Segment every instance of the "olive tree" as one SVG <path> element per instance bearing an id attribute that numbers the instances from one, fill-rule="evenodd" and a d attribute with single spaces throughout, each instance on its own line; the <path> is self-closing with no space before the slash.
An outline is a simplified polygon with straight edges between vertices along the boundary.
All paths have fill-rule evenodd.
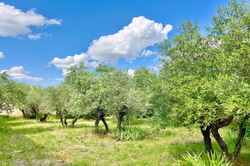
<path id="1" fill-rule="evenodd" d="M 42 99 L 41 97 L 43 92 L 41 91 L 43 91 L 41 86 L 33 86 L 33 89 L 29 91 L 27 95 L 27 99 L 26 110 L 30 112 L 35 114 L 36 116 L 36 120 L 38 123 L 38 114 L 42 112 L 41 108 L 40 107 L 41 101 L 42 103 Z"/>
<path id="2" fill-rule="evenodd" d="M 239 155 L 242 143 L 246 130 L 246 122 L 248 121 L 250 114 L 248 106 L 248 98 L 247 94 L 249 89 L 247 85 L 250 85 L 250 63 L 249 65 L 250 59 L 250 38 L 250 3 L 245 1 L 240 2 L 242 3 L 237 3 L 236 0 L 233 0 L 228 3 L 228 6 L 218 7 L 216 15 L 212 17 L 212 25 L 208 27 L 209 34 L 218 40 L 220 40 L 224 43 L 221 46 L 220 54 L 222 54 L 224 58 L 223 64 L 226 70 L 232 73 L 237 73 L 237 74 L 242 85 L 246 85 L 241 90 L 240 94 L 233 100 L 234 106 L 232 106 L 237 112 L 237 118 L 233 118 L 240 123 L 239 128 L 239 133 L 238 138 L 236 142 L 235 149 L 233 153 L 233 159 Z"/>
<path id="3" fill-rule="evenodd" d="M 19 83 L 15 81 L 10 79 L 6 72 L 2 72 L 1 74 L 0 72 L 0 113 L 2 109 L 3 110 L 7 111 L 9 114 L 13 109 L 14 108 L 19 108 L 20 103 L 24 100 L 27 94 L 25 90 L 24 92 L 21 86 L 21 83 Z"/>
<path id="4" fill-rule="evenodd" d="M 105 107 L 110 115 L 115 115 L 117 118 L 117 128 L 120 128 L 121 126 L 122 121 L 123 117 L 129 114 L 136 114 L 138 115 L 139 113 L 143 114 L 146 112 L 146 108 L 150 105 L 148 104 L 147 103 L 147 96 L 144 95 L 141 91 L 137 90 L 133 81 L 128 75 L 127 72 L 121 71 L 123 70 L 115 70 L 115 71 L 108 73 L 108 85 L 107 94 L 108 92 L 107 98 L 106 105 Z"/>
<path id="5" fill-rule="evenodd" d="M 94 74 L 88 71 L 88 67 L 85 66 L 83 62 L 82 62 L 77 66 L 72 66 L 68 69 L 68 73 L 66 77 L 65 76 L 64 85 L 66 85 L 69 89 L 70 87 L 69 99 L 67 107 L 69 108 L 69 113 L 73 115 L 74 119 L 70 127 L 74 127 L 74 125 L 77 120 L 80 116 L 89 113 L 85 111 L 86 103 L 84 99 L 86 95 L 86 92 L 89 90 L 95 76 Z M 67 93 L 64 94 L 67 95 Z"/>
<path id="6" fill-rule="evenodd" d="M 139 91 L 140 91 L 141 95 L 144 95 L 145 99 L 146 97 L 148 101 L 146 102 L 151 102 L 149 101 L 151 94 L 152 96 L 152 89 L 154 89 L 155 85 L 155 84 L 158 80 L 158 77 L 156 72 L 147 68 L 144 66 L 141 67 L 135 71 L 134 76 L 130 79 L 132 79 L 134 84 L 135 84 L 135 89 Z M 144 115 L 148 117 L 148 116 L 152 117 L 153 116 L 155 111 L 153 107 L 147 107 L 147 113 Z"/>
<path id="7" fill-rule="evenodd" d="M 208 28 L 209 32 L 207 36 L 202 36 L 199 31 L 199 26 L 197 21 L 194 25 L 190 20 L 183 21 L 180 28 L 178 30 L 179 34 L 172 38 L 170 42 L 166 41 L 159 46 L 159 50 L 164 57 L 163 61 L 163 68 L 161 71 L 161 77 L 164 81 L 164 85 L 159 85 L 164 88 L 156 92 L 158 93 L 165 94 L 168 100 L 167 103 L 158 104 L 162 111 L 167 113 L 168 118 L 175 118 L 187 125 L 194 124 L 201 126 L 201 132 L 204 138 L 206 152 L 212 152 L 212 148 L 210 134 L 210 130 L 224 154 L 228 156 L 228 151 L 227 146 L 218 131 L 219 128 L 229 125 L 234 120 L 240 122 L 240 131 L 233 155 L 234 160 L 239 154 L 246 126 L 246 121 L 249 116 L 249 83 L 248 78 L 249 72 L 249 64 L 247 61 L 249 53 L 249 43 L 247 39 L 249 38 L 248 24 L 245 20 L 249 21 L 249 6 L 243 1 L 240 5 L 235 1 L 231 1 L 227 7 L 217 7 L 217 16 L 212 17 L 212 26 Z"/>
<path id="8" fill-rule="evenodd" d="M 93 71 L 93 79 L 89 89 L 88 90 L 85 95 L 82 99 L 83 100 L 86 107 L 85 112 L 86 114 L 90 114 L 93 113 L 97 115 L 95 123 L 95 132 L 97 135 L 100 120 L 102 120 L 103 124 L 105 125 L 105 129 L 106 129 L 104 133 L 107 134 L 109 129 L 108 125 L 105 120 L 105 116 L 108 115 L 107 105 L 107 101 L 110 95 L 109 93 L 110 85 L 109 87 L 110 82 L 109 81 L 108 76 L 116 70 L 116 68 L 111 66 L 108 66 L 104 63 L 100 63 L 95 69 L 95 71 Z"/>
<path id="9" fill-rule="evenodd" d="M 16 104 L 16 108 L 17 108 L 22 112 L 23 116 L 23 118 L 27 118 L 30 117 L 30 113 L 27 109 L 27 97 L 28 93 L 31 89 L 31 86 L 27 84 L 23 83 L 17 83 L 17 87 L 19 91 L 18 96 L 18 102 Z"/>
<path id="10" fill-rule="evenodd" d="M 2 72 L 4 73 L 0 73 L 0 110 L 2 111 L 3 109 L 8 112 L 10 112 L 12 110 L 13 106 L 11 98 L 11 87 L 13 84 L 12 80 L 10 80 L 8 74 L 7 76 L 6 72 Z"/>
<path id="11" fill-rule="evenodd" d="M 63 85 L 58 85 L 56 86 L 51 86 L 43 88 L 43 95 L 41 96 L 41 100 L 42 100 L 39 108 L 45 116 L 39 120 L 41 121 L 45 121 L 48 114 L 53 113 L 57 113 L 60 117 L 60 121 L 63 126 L 66 125 L 67 125 L 67 104 L 69 101 L 69 92 L 70 94 L 69 88 Z"/>

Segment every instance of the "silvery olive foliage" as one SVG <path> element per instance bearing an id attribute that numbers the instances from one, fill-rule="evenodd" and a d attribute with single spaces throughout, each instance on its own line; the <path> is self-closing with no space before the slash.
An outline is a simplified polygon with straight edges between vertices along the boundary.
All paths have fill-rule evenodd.
<path id="1" fill-rule="evenodd" d="M 17 108 L 22 107 L 22 106 L 25 101 L 27 94 L 27 92 L 30 87 L 27 85 L 23 83 L 19 83 L 9 78 L 9 77 L 6 72 L 2 72 L 1 74 L 0 72 L 0 113 L 2 109 L 3 110 L 6 111 L 9 113 L 15 108 Z"/>
<path id="2" fill-rule="evenodd" d="M 212 16 L 212 23 L 207 29 L 207 35 L 201 35 L 198 20 L 194 24 L 189 19 L 182 21 L 178 30 L 179 34 L 175 36 L 169 42 L 167 40 L 159 45 L 159 51 L 163 57 L 161 60 L 163 67 L 160 71 L 160 81 L 155 87 L 155 94 L 153 98 L 153 102 L 158 109 L 163 120 L 167 121 L 170 119 L 174 119 L 172 124 L 185 124 L 183 125 L 195 124 L 198 126 L 208 127 L 212 127 L 212 131 L 215 137 L 218 129 L 219 128 L 227 125 L 234 120 L 240 124 L 240 133 L 244 129 L 248 125 L 247 120 L 249 117 L 250 100 L 248 96 L 250 95 L 250 81 L 249 77 L 250 61 L 250 42 L 249 37 L 250 33 L 249 24 L 250 26 L 249 4 L 244 1 L 238 3 L 234 0 L 228 2 L 228 6 L 218 7 L 216 16 Z M 217 134 L 218 141 L 223 150 L 227 155 L 227 149 L 226 145 Z M 241 144 L 239 139 L 236 144 Z"/>

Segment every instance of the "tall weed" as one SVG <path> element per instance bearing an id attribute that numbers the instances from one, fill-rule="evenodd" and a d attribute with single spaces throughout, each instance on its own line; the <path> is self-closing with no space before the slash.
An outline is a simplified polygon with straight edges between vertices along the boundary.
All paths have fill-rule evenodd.
<path id="1" fill-rule="evenodd" d="M 145 138 L 146 134 L 146 131 L 140 128 L 136 127 L 123 127 L 116 129 L 112 132 L 111 137 L 118 141 L 119 140 L 123 141 L 132 140 L 139 140 Z"/>
<path id="2" fill-rule="evenodd" d="M 174 160 L 177 162 L 173 165 L 180 166 L 233 166 L 233 163 L 230 163 L 227 158 L 225 158 L 220 152 L 216 152 L 216 151 L 210 156 L 208 155 L 204 152 L 197 154 L 195 154 L 191 155 L 191 154 L 187 152 L 187 154 L 183 155 L 181 160 Z"/>

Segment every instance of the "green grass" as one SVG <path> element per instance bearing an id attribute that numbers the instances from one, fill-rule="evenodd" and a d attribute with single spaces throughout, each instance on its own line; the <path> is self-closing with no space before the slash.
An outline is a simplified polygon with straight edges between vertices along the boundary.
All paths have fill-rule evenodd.
<path id="1" fill-rule="evenodd" d="M 94 134 L 94 120 L 89 120 L 79 119 L 76 123 L 75 128 L 62 128 L 58 119 L 51 117 L 47 120 L 49 123 L 38 123 L 34 120 L 25 120 L 20 117 L 0 116 L 0 166 L 19 165 L 26 165 L 30 166 L 39 165 L 61 165 L 84 166 L 85 164 L 89 166 L 105 165 L 132 166 L 143 166 L 147 165 L 154 166 L 169 165 L 174 164 L 175 160 L 181 159 L 183 155 L 188 153 L 192 154 L 194 153 L 198 154 L 204 150 L 204 145 L 202 136 L 198 128 L 194 128 L 189 129 L 181 127 L 177 128 L 153 129 L 141 120 L 140 123 L 130 126 L 138 128 L 146 132 L 144 138 L 139 140 L 117 141 L 111 137 L 112 133 L 108 135 L 101 133 L 97 135 Z M 242 148 L 242 150 L 236 165 L 249 165 L 250 161 L 250 139 L 245 139 Z M 233 142 L 235 134 L 228 127 L 219 131 L 228 144 L 229 153 L 232 154 L 234 146 Z M 116 125 L 116 121 L 111 119 L 107 118 L 107 122 L 111 131 L 115 132 Z M 213 149 L 219 151 L 219 147 L 213 138 Z M 104 126 L 101 122 L 99 131 L 104 132 L 105 130 Z M 71 119 L 67 121 L 71 124 Z"/>

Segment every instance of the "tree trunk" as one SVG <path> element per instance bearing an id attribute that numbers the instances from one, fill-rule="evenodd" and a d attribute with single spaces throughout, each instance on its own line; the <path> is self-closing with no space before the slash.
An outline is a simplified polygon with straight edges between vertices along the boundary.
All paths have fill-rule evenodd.
<path id="1" fill-rule="evenodd" d="M 60 117 L 60 121 L 63 127 L 64 127 L 63 119 L 61 111 L 58 109 L 57 108 L 57 113 Z"/>
<path id="2" fill-rule="evenodd" d="M 121 126 L 122 120 L 125 115 L 125 113 L 124 112 L 120 112 L 118 118 L 117 116 L 118 123 L 117 124 L 117 128 L 120 128 Z"/>
<path id="3" fill-rule="evenodd" d="M 60 117 L 60 121 L 62 125 L 63 126 L 64 126 L 63 119 L 62 115 L 60 114 L 59 113 Z"/>
<path id="4" fill-rule="evenodd" d="M 99 108 L 98 111 L 98 117 L 96 118 L 95 125 L 95 134 L 99 134 L 98 133 L 99 122 L 101 118 L 102 112 Z"/>
<path id="5" fill-rule="evenodd" d="M 103 114 L 102 116 L 101 114 L 101 119 L 104 124 L 106 129 L 104 133 L 104 134 L 108 134 L 108 130 L 109 130 L 108 126 L 104 118 L 105 114 Z"/>
<path id="6" fill-rule="evenodd" d="M 210 154 L 213 153 L 211 141 L 210 134 L 211 127 L 209 126 L 208 125 L 205 131 L 203 126 L 200 127 L 201 131 L 202 135 L 203 135 L 205 146 L 205 150 L 206 154 L 212 155 Z"/>
<path id="7" fill-rule="evenodd" d="M 225 154 L 228 158 L 228 150 L 227 145 L 223 140 L 220 135 L 218 131 L 219 128 L 218 127 L 216 124 L 211 124 L 211 131 L 214 137 L 219 145 L 221 149 L 223 154 Z"/>
<path id="8" fill-rule="evenodd" d="M 25 111 L 22 109 L 20 109 L 23 115 L 24 120 L 26 118 Z"/>
<path id="9" fill-rule="evenodd" d="M 67 125 L 68 124 L 66 120 L 67 120 L 67 115 L 65 115 L 64 120 L 64 124 Z"/>
<path id="10" fill-rule="evenodd" d="M 40 119 L 40 122 L 47 122 L 46 119 L 48 115 L 49 114 L 45 114 L 43 118 Z"/>
<path id="11" fill-rule="evenodd" d="M 74 128 L 74 125 L 76 121 L 77 121 L 79 117 L 77 117 L 79 116 L 75 117 L 71 125 L 72 128 Z"/>
<path id="12" fill-rule="evenodd" d="M 37 111 L 33 108 L 32 109 L 33 111 L 36 116 L 36 122 L 38 122 L 38 115 Z"/>
<path id="13" fill-rule="evenodd" d="M 64 113 L 65 117 L 64 118 L 64 124 L 67 126 L 68 123 L 67 122 L 68 112 L 65 108 Z"/>
<path id="14" fill-rule="evenodd" d="M 241 148 L 245 134 L 246 130 L 246 127 L 243 125 L 245 125 L 245 121 L 249 118 L 249 115 L 246 115 L 244 118 L 243 122 L 240 124 L 239 128 L 239 132 L 238 137 L 236 142 L 234 151 L 232 155 L 232 159 L 235 160 L 238 156 L 240 154 Z"/>
<path id="15" fill-rule="evenodd" d="M 58 108 L 56 113 L 60 116 L 60 121 L 63 127 L 64 127 L 62 114 L 62 110 L 61 112 Z"/>

